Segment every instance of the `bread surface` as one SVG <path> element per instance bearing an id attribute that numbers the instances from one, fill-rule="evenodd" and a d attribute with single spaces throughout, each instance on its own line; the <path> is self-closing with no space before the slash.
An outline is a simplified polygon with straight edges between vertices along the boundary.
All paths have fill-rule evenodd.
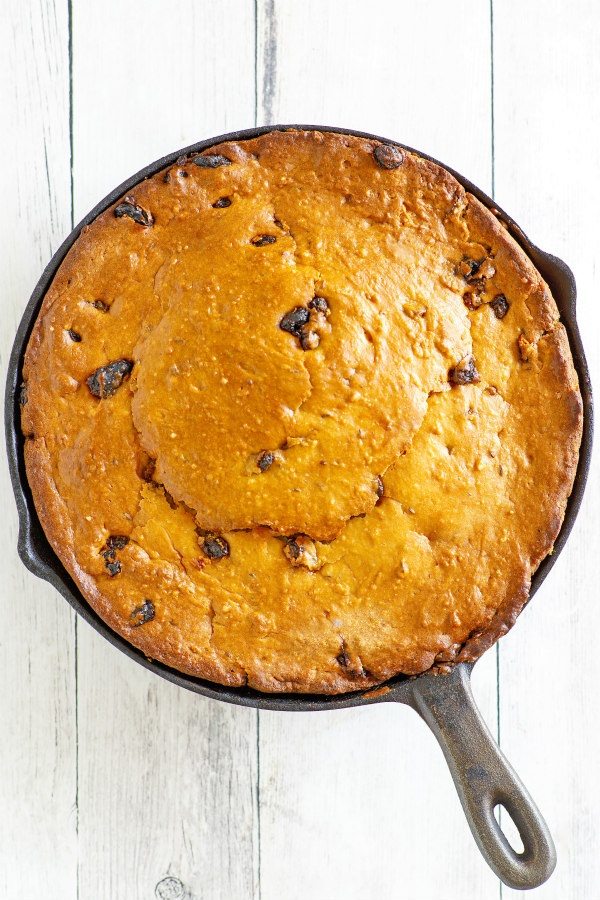
<path id="1" fill-rule="evenodd" d="M 22 420 L 28 478 L 44 532 L 86 599 L 109 625 L 148 656 L 186 673 L 233 686 L 248 685 L 263 691 L 332 693 L 367 688 L 399 673 L 415 674 L 475 658 L 511 626 L 528 597 L 531 576 L 556 539 L 575 474 L 582 426 L 582 404 L 566 334 L 547 284 L 495 216 L 441 167 L 410 152 L 372 140 L 331 133 L 275 131 L 251 140 L 223 144 L 180 162 L 144 181 L 85 228 L 63 262 L 45 297 L 25 354 Z"/>

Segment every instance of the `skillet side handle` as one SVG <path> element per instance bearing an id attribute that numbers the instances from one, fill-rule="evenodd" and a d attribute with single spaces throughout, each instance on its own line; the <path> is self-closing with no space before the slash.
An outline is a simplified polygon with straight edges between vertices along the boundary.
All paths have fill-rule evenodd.
<path id="1" fill-rule="evenodd" d="M 463 664 L 456 667 L 450 675 L 422 676 L 412 683 L 411 703 L 431 729 L 442 748 L 472 833 L 486 862 L 504 883 L 513 889 L 533 889 L 544 883 L 551 876 L 556 864 L 556 852 L 548 827 L 529 794 L 493 739 L 474 701 L 470 681 L 470 667 Z M 522 853 L 517 853 L 510 845 L 494 816 L 494 808 L 498 805 L 504 806 L 517 826 L 524 848 Z"/>

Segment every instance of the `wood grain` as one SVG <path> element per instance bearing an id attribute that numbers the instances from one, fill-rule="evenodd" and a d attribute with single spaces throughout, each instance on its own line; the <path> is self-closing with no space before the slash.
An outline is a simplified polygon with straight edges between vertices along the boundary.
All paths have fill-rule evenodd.
<path id="1" fill-rule="evenodd" d="M 206 700 L 171 686 L 118 654 L 83 623 L 78 628 L 79 784 L 79 900 L 133 900 L 184 895 L 209 900 L 246 900 L 258 894 L 257 739 L 256 713 Z M 189 0 L 143 3 L 112 0 L 98 4 L 75 4 L 73 26 L 74 82 L 74 179 L 76 219 L 80 217 L 114 185 L 155 158 L 194 141 L 254 122 L 254 8 L 252 3 L 199 4 Z"/>
<path id="2" fill-rule="evenodd" d="M 597 4 L 581 0 L 565 5 L 555 0 L 545 4 L 542 16 L 539 5 L 512 0 L 495 6 L 495 152 L 496 196 L 501 205 L 510 210 L 535 243 L 564 259 L 573 268 L 578 284 L 578 318 L 591 369 L 593 385 L 600 381 L 600 310 L 597 300 L 600 260 L 597 213 L 600 203 L 600 152 L 592 110 L 598 108 L 597 86 L 600 82 Z M 595 684 L 597 613 L 597 564 L 600 547 L 600 483 L 597 451 L 584 504 L 571 537 L 552 573 L 501 647 L 501 734 L 504 747 L 545 814 L 557 845 L 558 863 L 554 877 L 535 894 L 543 899 L 600 898 L 600 770 L 597 763 L 600 755 L 600 695 Z M 503 897 L 518 895 L 505 887 Z"/>
<path id="3" fill-rule="evenodd" d="M 289 717 L 260 713 L 261 897 L 265 900 L 408 897 L 422 899 L 463 897 L 481 900 L 498 897 L 498 882 L 482 860 L 470 834 L 439 748 L 421 721 L 407 708 L 382 706 L 374 708 Z M 352 0 L 259 2 L 258 39 L 258 121 L 319 123 L 345 126 L 388 136 L 438 156 L 486 187 L 491 182 L 491 69 L 488 8 L 476 2 L 460 2 L 458 14 L 462 23 L 461 43 L 472 51 L 459 55 L 447 36 L 454 28 L 457 14 L 452 5 L 436 4 L 424 27 L 419 7 L 383 0 L 376 7 Z M 493 652 L 475 670 L 475 689 L 491 729 L 496 727 L 496 666 Z M 424 67 L 424 59 L 436 61 L 430 72 Z"/>
<path id="4" fill-rule="evenodd" d="M 153 159 L 201 138 L 267 121 L 335 124 L 383 134 L 426 151 L 491 191 L 541 246 L 561 256 L 574 268 L 579 288 L 579 319 L 595 383 L 600 379 L 600 315 L 597 302 L 600 145 L 596 137 L 600 64 L 596 48 L 600 15 L 593 0 L 508 0 L 413 3 L 378 0 L 222 0 L 219 4 L 189 0 L 106 0 L 103 4 L 49 0 L 6 0 L 0 19 L 0 165 L 5 177 L 0 231 L 1 271 L 0 364 L 4 372 L 17 321 L 43 266 L 70 228 L 71 202 L 77 220 L 114 185 Z M 53 900 L 378 900 L 401 896 L 417 900 L 490 900 L 514 895 L 488 871 L 472 841 L 439 748 L 412 710 L 390 706 L 317 714 L 254 713 L 192 696 L 151 675 L 107 645 L 50 588 L 27 573 L 16 556 L 17 520 L 5 466 L 0 472 L 2 584 L 0 588 L 3 741 L 0 745 L 0 897 Z M 545 900 L 598 900 L 600 893 L 599 693 L 595 690 L 595 561 L 600 550 L 600 473 L 596 454 L 589 490 L 571 540 L 548 580 L 514 629 L 475 669 L 475 691 L 485 717 L 548 819 L 560 854 L 556 875 L 535 894 Z"/>
<path id="5" fill-rule="evenodd" d="M 5 898 L 47 898 L 51 900 L 76 900 L 76 755 L 74 653 L 74 616 L 62 598 L 24 569 L 16 554 L 18 520 L 5 465 L 0 467 L 0 546 L 1 550 L 0 615 L 3 625 L 0 637 L 0 720 L 3 726 L 0 747 L 0 897 Z M 16 327 L 28 298 L 44 266 L 70 227 L 68 66 L 68 34 L 67 11 L 64 2 L 8 0 L 0 17 L 0 108 L 2 121 L 0 144 L 3 214 L 0 218 L 1 276 L 0 359 L 2 384 Z"/>

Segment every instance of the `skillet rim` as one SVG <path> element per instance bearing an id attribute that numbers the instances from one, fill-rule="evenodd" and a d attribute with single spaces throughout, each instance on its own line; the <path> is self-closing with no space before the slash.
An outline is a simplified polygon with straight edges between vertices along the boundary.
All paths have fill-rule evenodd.
<path id="1" fill-rule="evenodd" d="M 25 471 L 23 450 L 24 440 L 20 430 L 19 391 L 24 353 L 42 301 L 60 265 L 84 228 L 118 199 L 142 181 L 173 164 L 181 157 L 201 152 L 225 141 L 246 141 L 273 131 L 299 130 L 337 133 L 374 140 L 400 147 L 440 166 L 453 175 L 461 185 L 495 214 L 526 253 L 549 285 L 567 333 L 575 367 L 578 375 L 583 405 L 583 431 L 576 474 L 562 524 L 552 552 L 541 563 L 533 575 L 528 603 L 549 573 L 569 537 L 580 508 L 590 468 L 593 433 L 593 401 L 589 371 L 576 318 L 576 288 L 574 276 L 565 262 L 535 246 L 513 219 L 479 188 L 455 170 L 421 151 L 384 137 L 339 126 L 280 124 L 252 128 L 209 138 L 173 152 L 149 164 L 108 193 L 73 229 L 57 250 L 44 270 L 28 302 L 17 330 L 7 369 L 4 412 L 8 464 L 19 517 L 18 553 L 25 566 L 34 574 L 50 583 L 82 618 L 114 646 L 141 665 L 180 687 L 211 698 L 251 708 L 293 711 L 310 711 L 344 708 L 385 700 L 409 701 L 410 684 L 427 673 L 412 678 L 398 676 L 374 688 L 343 694 L 267 694 L 248 688 L 233 688 L 187 675 L 149 658 L 110 628 L 87 603 L 49 544 L 38 519 Z"/>

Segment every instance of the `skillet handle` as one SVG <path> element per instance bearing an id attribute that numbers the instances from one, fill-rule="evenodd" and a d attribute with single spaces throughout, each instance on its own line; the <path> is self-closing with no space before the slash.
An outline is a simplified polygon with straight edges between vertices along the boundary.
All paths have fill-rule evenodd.
<path id="1" fill-rule="evenodd" d="M 454 668 L 450 675 L 423 676 L 413 681 L 410 702 L 432 730 L 442 748 L 472 833 L 486 862 L 505 884 L 514 889 L 530 889 L 538 887 L 550 877 L 556 865 L 556 851 L 547 826 L 529 794 L 493 739 L 474 701 L 470 681 L 471 667 L 463 664 Z M 494 808 L 498 805 L 505 807 L 519 830 L 524 849 L 518 854 L 510 845 L 494 816 Z"/>

